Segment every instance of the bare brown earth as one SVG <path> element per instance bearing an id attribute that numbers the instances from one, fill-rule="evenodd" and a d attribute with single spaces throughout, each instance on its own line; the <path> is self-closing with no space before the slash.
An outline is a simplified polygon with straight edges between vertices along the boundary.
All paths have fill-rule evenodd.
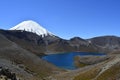
<path id="1" fill-rule="evenodd" d="M 110 54 L 112 55 L 108 55 L 107 58 L 109 57 L 109 59 L 105 59 L 104 61 L 101 61 L 97 63 L 83 67 L 75 70 L 71 70 L 63 73 L 57 74 L 53 76 L 51 76 L 47 79 L 50 80 L 119 80 L 120 78 L 120 66 L 119 68 L 120 64 L 120 54 Z"/>
<path id="2" fill-rule="evenodd" d="M 58 73 L 62 71 L 62 70 L 47 62 L 39 58 L 39 57 L 32 53 L 22 48 L 13 42 L 7 39 L 7 38 L 0 34 L 0 67 L 2 67 L 7 68 L 11 70 L 11 72 L 14 72 L 17 76 L 19 78 L 22 80 L 42 80 L 47 76 Z"/>

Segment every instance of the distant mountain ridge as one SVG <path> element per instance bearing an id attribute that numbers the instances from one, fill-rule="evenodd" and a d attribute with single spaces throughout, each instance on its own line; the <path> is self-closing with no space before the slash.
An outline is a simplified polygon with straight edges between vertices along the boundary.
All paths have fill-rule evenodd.
<path id="1" fill-rule="evenodd" d="M 37 55 L 41 55 L 54 53 L 69 52 L 100 52 L 107 53 L 111 51 L 118 50 L 120 49 L 120 37 L 112 36 L 105 36 L 97 37 L 89 39 L 83 39 L 79 37 L 75 37 L 70 39 L 71 40 L 66 40 L 54 35 L 50 32 L 46 30 L 46 29 L 42 27 L 37 23 L 34 21 L 30 20 L 28 21 L 24 21 L 16 26 L 14 27 L 9 30 L 0 30 L 0 33 L 7 37 L 10 40 L 16 43 L 21 46 L 21 47 L 34 53 Z"/>
<path id="2" fill-rule="evenodd" d="M 119 50 L 120 50 L 120 37 L 114 36 L 99 36 L 101 37 L 96 37 L 89 39 L 91 42 L 93 44 L 98 46 L 99 51 L 108 52 Z"/>

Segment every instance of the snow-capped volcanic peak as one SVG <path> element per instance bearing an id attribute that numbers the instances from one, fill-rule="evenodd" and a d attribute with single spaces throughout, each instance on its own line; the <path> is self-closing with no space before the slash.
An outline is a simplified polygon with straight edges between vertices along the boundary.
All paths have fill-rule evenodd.
<path id="1" fill-rule="evenodd" d="M 30 20 L 26 21 L 24 21 L 21 23 L 12 28 L 9 29 L 12 30 L 21 30 L 30 32 L 35 33 L 38 35 L 43 37 L 49 35 L 54 35 L 48 31 L 37 23 L 37 22 Z"/>

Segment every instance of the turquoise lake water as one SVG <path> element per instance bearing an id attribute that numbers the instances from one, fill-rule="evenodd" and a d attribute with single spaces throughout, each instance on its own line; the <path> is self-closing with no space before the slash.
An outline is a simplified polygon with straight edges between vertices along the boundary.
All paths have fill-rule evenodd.
<path id="1" fill-rule="evenodd" d="M 43 57 L 41 58 L 57 66 L 58 67 L 65 69 L 71 69 L 69 70 L 76 69 L 75 65 L 74 64 L 74 57 L 78 55 L 83 56 L 90 56 L 88 55 L 97 56 L 103 56 L 106 54 L 102 53 L 96 53 L 82 52 L 71 52 L 67 53 L 63 53 L 55 54 L 51 54 Z"/>

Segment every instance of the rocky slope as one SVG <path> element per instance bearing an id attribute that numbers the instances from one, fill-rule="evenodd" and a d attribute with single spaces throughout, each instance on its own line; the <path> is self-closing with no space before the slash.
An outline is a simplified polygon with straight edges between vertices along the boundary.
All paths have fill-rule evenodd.
<path id="1" fill-rule="evenodd" d="M 42 60 L 37 56 L 30 52 L 20 47 L 20 46 L 13 42 L 9 40 L 4 36 L 1 33 L 0 35 L 0 66 L 4 68 L 8 68 L 12 71 L 10 72 L 14 72 L 18 78 L 20 78 L 22 80 L 40 80 L 47 76 L 55 73 L 56 72 L 62 71 L 51 64 L 47 62 Z"/>
<path id="2" fill-rule="evenodd" d="M 110 55 L 111 58 L 108 60 L 101 63 L 97 63 L 99 64 L 92 66 L 94 67 L 89 70 L 85 71 L 81 73 L 78 73 L 80 74 L 73 79 L 76 80 L 119 80 L 120 78 L 120 74 L 119 76 L 120 72 L 120 66 L 119 68 L 120 64 L 120 54 L 115 55 L 117 54 L 113 55 Z"/>
<path id="3" fill-rule="evenodd" d="M 100 36 L 102 37 L 97 37 L 89 39 L 88 41 L 89 41 L 93 44 L 97 46 L 98 50 L 98 51 L 103 52 L 104 52 L 108 53 L 112 51 L 116 51 L 120 49 L 120 37 L 114 36 Z"/>

